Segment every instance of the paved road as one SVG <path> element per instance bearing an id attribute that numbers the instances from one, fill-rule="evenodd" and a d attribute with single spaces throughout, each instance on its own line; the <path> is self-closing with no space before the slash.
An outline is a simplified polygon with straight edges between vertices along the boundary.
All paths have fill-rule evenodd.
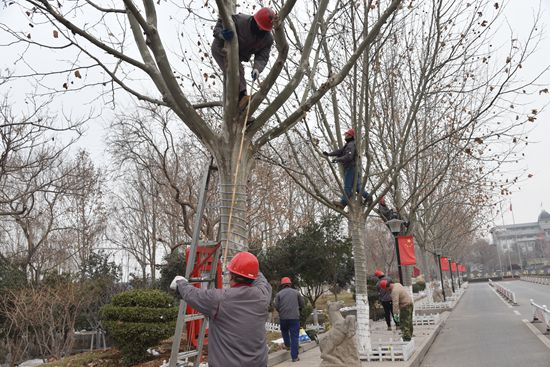
<path id="1" fill-rule="evenodd" d="M 423 367 L 517 367 L 550 367 L 550 347 L 544 344 L 521 319 L 529 319 L 528 312 L 519 316 L 513 312 L 516 308 L 510 307 L 502 301 L 487 283 L 472 283 L 469 287 L 456 308 L 451 314 L 441 332 L 430 349 L 421 365 Z M 514 283 L 512 287 L 520 289 L 523 285 Z M 528 294 L 528 288 L 523 290 Z"/>

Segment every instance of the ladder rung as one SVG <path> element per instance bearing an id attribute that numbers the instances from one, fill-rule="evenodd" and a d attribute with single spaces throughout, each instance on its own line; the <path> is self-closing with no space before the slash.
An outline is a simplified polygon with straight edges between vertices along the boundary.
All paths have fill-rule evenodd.
<path id="1" fill-rule="evenodd" d="M 202 314 L 186 314 L 188 315 L 184 315 L 184 320 L 185 322 L 190 321 L 199 320 L 204 319 L 204 315 Z"/>
<path id="2" fill-rule="evenodd" d="M 196 356 L 198 355 L 198 351 L 196 350 L 190 350 L 192 351 L 187 351 L 178 353 L 178 361 L 179 361 L 186 358 Z"/>
<path id="3" fill-rule="evenodd" d="M 204 278 L 191 278 L 190 277 L 189 282 L 193 283 L 204 282 L 210 282 L 214 280 L 214 279 L 206 277 L 202 277 Z"/>

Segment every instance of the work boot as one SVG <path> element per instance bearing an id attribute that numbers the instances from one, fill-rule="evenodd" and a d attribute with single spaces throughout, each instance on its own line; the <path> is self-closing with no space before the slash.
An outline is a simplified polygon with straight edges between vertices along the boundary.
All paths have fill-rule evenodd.
<path id="1" fill-rule="evenodd" d="M 239 104 L 239 109 L 241 110 L 245 110 L 248 105 L 249 102 L 251 97 L 247 95 L 245 95 L 240 99 Z"/>
<path id="2" fill-rule="evenodd" d="M 390 326 L 388 326 L 387 329 L 387 331 L 392 331 L 392 327 Z"/>
<path id="3" fill-rule="evenodd" d="M 332 204 L 336 206 L 336 207 L 340 209 L 344 209 L 346 205 L 342 204 L 339 200 L 336 200 L 332 201 Z"/>
<path id="4" fill-rule="evenodd" d="M 292 358 L 292 362 L 298 362 L 300 360 L 298 356 L 297 358 L 293 359 Z"/>

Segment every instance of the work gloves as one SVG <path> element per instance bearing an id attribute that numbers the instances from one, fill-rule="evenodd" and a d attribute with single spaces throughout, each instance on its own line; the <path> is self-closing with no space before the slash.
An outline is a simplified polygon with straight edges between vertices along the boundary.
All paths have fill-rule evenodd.
<path id="1" fill-rule="evenodd" d="M 394 314 L 393 317 L 394 321 L 396 324 L 397 325 L 401 324 L 400 323 L 400 315 L 398 314 Z"/>
<path id="2" fill-rule="evenodd" d="M 179 276 L 175 276 L 175 277 L 171 283 L 170 285 L 170 289 L 175 290 L 177 290 L 177 283 L 180 281 L 184 281 L 186 284 L 188 281 L 185 277 L 181 276 L 177 275 Z"/>
<path id="3" fill-rule="evenodd" d="M 221 33 L 222 38 L 226 41 L 231 41 L 234 35 L 234 32 L 232 30 L 228 29 L 223 29 Z"/>
<path id="4" fill-rule="evenodd" d="M 258 69 L 253 69 L 251 74 L 252 80 L 256 80 L 259 76 L 260 73 Z"/>

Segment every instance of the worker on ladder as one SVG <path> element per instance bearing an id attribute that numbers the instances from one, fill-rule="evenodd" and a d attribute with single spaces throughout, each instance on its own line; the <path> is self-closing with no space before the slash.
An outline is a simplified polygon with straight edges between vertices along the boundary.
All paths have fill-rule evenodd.
<path id="1" fill-rule="evenodd" d="M 357 158 L 355 139 L 355 130 L 351 128 L 345 132 L 344 137 L 346 144 L 341 148 L 330 152 L 322 151 L 323 155 L 327 157 L 332 156 L 337 157 L 332 160 L 333 163 L 342 163 L 344 170 L 344 194 L 338 202 L 338 200 L 331 202 L 337 207 L 341 209 L 345 208 L 352 196 L 353 184 L 356 179 L 356 191 L 357 193 L 361 192 L 361 185 L 360 178 L 356 178 L 356 156 Z M 368 205 L 372 204 L 372 198 L 367 191 L 362 191 L 363 204 Z"/>
<path id="2" fill-rule="evenodd" d="M 270 7 L 262 7 L 253 16 L 242 14 L 232 15 L 238 39 L 240 64 L 239 69 L 239 105 L 240 109 L 245 109 L 251 97 L 247 95 L 246 84 L 242 62 L 248 62 L 253 54 L 254 56 L 254 64 L 251 76 L 253 80 L 257 79 L 266 66 L 270 55 L 270 51 L 273 44 L 273 37 L 271 33 L 276 14 Z M 233 40 L 234 34 L 230 29 L 226 29 L 221 19 L 218 19 L 213 31 L 214 39 L 211 47 L 212 55 L 219 66 L 225 72 L 227 66 L 226 57 L 226 51 L 224 47 L 225 42 Z"/>
<path id="3" fill-rule="evenodd" d="M 209 317 L 208 366 L 213 367 L 234 367 L 251 366 L 266 367 L 268 352 L 266 337 L 265 323 L 267 319 L 272 289 L 263 274 L 259 272 L 259 264 L 256 256 L 248 252 L 241 252 L 236 254 L 227 266 L 229 273 L 230 289 L 206 289 L 196 288 L 181 276 L 176 276 L 170 286 L 173 290 L 177 290 L 183 299 L 193 308 Z"/>

